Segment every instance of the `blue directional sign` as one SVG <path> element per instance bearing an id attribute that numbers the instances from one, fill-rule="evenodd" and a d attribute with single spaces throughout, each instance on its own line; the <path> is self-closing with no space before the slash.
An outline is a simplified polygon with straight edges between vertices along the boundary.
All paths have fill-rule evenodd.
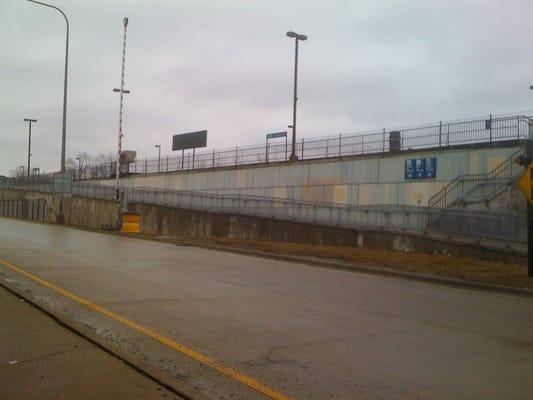
<path id="1" fill-rule="evenodd" d="M 268 133 L 266 136 L 267 139 L 270 139 L 282 137 L 286 137 L 287 135 L 287 131 L 283 131 L 285 132 Z"/>
<path id="2" fill-rule="evenodd" d="M 435 157 L 425 158 L 425 178 L 428 179 L 432 179 L 436 178 L 436 159 Z"/>
<path id="3" fill-rule="evenodd" d="M 425 159 L 416 159 L 415 162 L 415 179 L 423 179 L 425 176 Z"/>
<path id="4" fill-rule="evenodd" d="M 405 169 L 404 176 L 406 180 L 431 179 L 435 179 L 436 175 L 437 165 L 435 157 L 426 157 L 428 158 L 409 159 L 405 161 Z"/>
<path id="5" fill-rule="evenodd" d="M 405 178 L 406 180 L 410 180 L 415 178 L 415 172 L 416 160 L 412 159 L 409 159 L 405 161 Z"/>

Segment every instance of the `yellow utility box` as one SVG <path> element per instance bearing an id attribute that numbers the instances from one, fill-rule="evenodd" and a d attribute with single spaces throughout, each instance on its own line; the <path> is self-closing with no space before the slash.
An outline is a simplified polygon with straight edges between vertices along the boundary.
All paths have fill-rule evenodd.
<path id="1" fill-rule="evenodd" d="M 126 233 L 141 233 L 140 224 L 140 214 L 134 213 L 122 213 L 121 216 L 121 232 Z"/>

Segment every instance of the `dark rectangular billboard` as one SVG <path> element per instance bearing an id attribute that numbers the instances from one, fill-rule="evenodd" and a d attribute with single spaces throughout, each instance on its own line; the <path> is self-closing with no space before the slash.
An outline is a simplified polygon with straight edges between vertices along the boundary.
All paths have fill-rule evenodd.
<path id="1" fill-rule="evenodd" d="M 207 147 L 207 130 L 201 130 L 203 131 L 198 131 L 181 134 L 173 135 L 172 150 L 174 151 L 178 150 L 182 150 L 194 148 Z"/>

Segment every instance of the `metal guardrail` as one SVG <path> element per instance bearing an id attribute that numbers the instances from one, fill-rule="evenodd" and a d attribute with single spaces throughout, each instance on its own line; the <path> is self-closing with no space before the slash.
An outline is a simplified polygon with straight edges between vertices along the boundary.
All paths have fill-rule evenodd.
<path id="1" fill-rule="evenodd" d="M 488 239 L 507 242 L 526 243 L 526 218 L 520 215 L 460 209 L 440 209 L 417 206 L 354 206 L 289 200 L 284 198 L 264 198 L 256 196 L 217 195 L 204 193 L 157 190 L 150 188 L 136 188 L 125 192 L 127 202 L 134 203 L 151 204 L 212 212 L 259 216 L 278 219 L 359 229 L 372 229 L 420 233 L 434 232 L 449 236 L 464 236 L 480 239 Z"/>
<path id="2" fill-rule="evenodd" d="M 468 197 L 473 197 L 469 200 L 479 201 L 488 200 L 511 181 L 513 181 L 521 175 L 524 169 L 523 167 L 515 163 L 515 158 L 525 153 L 524 148 L 520 148 L 503 162 L 488 173 L 484 174 L 473 174 L 459 175 L 451 181 L 428 200 L 428 206 L 432 207 L 443 208 L 451 207 L 457 202 L 467 198 Z"/>
<path id="3" fill-rule="evenodd" d="M 121 188 L 122 193 L 128 203 L 137 203 L 218 213 L 255 216 L 356 229 L 366 229 L 418 233 L 433 233 L 449 236 L 469 237 L 478 240 L 488 239 L 505 243 L 515 243 L 522 244 L 526 242 L 526 218 L 522 215 L 463 209 L 451 209 L 416 206 L 355 206 L 316 202 L 290 200 L 285 198 L 273 198 L 245 195 L 223 195 L 210 193 L 146 188 Z M 115 193 L 112 186 L 80 183 L 72 184 L 72 194 L 84 197 L 109 200 L 115 200 Z M 18 185 L 0 185 L 0 187 L 53 193 L 54 188 L 52 184 Z"/>
<path id="4" fill-rule="evenodd" d="M 343 133 L 333 136 L 309 139 L 303 138 L 296 143 L 296 152 L 300 160 L 335 158 L 354 155 L 376 154 L 426 148 L 434 148 L 441 149 L 461 145 L 476 143 L 489 143 L 514 140 L 518 141 L 528 138 L 529 118 L 523 115 L 508 116 L 449 122 L 441 122 L 424 126 L 360 133 Z M 278 144 L 267 144 L 208 151 L 188 152 L 183 156 L 165 156 L 161 158 L 149 158 L 137 160 L 129 165 L 128 170 L 123 174 L 144 174 L 160 172 L 181 171 L 274 162 L 287 161 L 291 142 Z M 76 180 L 110 178 L 115 175 L 115 162 L 73 168 L 71 171 Z M 395 132 L 399 137 L 399 141 L 394 139 Z"/>

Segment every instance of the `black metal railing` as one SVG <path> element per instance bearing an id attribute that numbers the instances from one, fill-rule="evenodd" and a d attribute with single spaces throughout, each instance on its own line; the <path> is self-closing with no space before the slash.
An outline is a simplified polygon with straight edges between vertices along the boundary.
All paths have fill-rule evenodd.
<path id="1" fill-rule="evenodd" d="M 529 118 L 523 115 L 514 115 L 461 121 L 443 122 L 422 126 L 363 133 L 343 133 L 333 136 L 309 139 L 302 138 L 295 143 L 296 153 L 300 160 L 304 160 L 384 153 L 429 148 L 442 149 L 467 144 L 522 140 L 528 138 Z M 278 144 L 272 143 L 255 146 L 236 147 L 217 150 L 205 150 L 158 158 L 139 159 L 126 167 L 120 174 L 145 174 L 161 172 L 181 171 L 287 161 L 290 154 L 291 142 Z M 115 162 L 95 164 L 72 169 L 71 172 L 76 180 L 107 178 L 113 178 L 115 174 Z"/>
<path id="2" fill-rule="evenodd" d="M 523 167 L 517 164 L 515 160 L 518 156 L 524 154 L 524 148 L 520 148 L 500 164 L 488 173 L 484 174 L 473 174 L 459 175 L 445 186 L 428 200 L 428 207 L 445 208 L 452 206 L 457 202 L 463 199 L 470 193 L 473 200 L 482 200 L 489 199 L 498 191 L 506 185 L 509 181 L 517 178 L 523 172 Z"/>
<path id="3" fill-rule="evenodd" d="M 494 211 L 463 209 L 447 209 L 421 206 L 387 205 L 354 206 L 323 202 L 316 202 L 247 195 L 224 195 L 200 192 L 137 187 L 135 188 L 121 188 L 121 196 L 130 204 L 145 204 L 210 212 L 240 215 L 247 215 L 284 220 L 343 227 L 351 229 L 366 229 L 395 232 L 408 232 L 420 234 L 444 235 L 449 238 L 456 237 L 471 238 L 477 241 L 490 240 L 506 245 L 511 244 L 523 245 L 526 241 L 527 223 L 525 215 L 504 213 Z M 105 200 L 115 200 L 115 193 L 113 186 L 76 182 L 72 184 L 72 195 Z M 3 188 L 50 193 L 55 193 L 54 185 L 47 183 L 36 183 L 32 185 L 0 185 L 0 196 Z M 4 215 L 11 216 L 22 215 L 18 204 L 6 203 Z"/>

